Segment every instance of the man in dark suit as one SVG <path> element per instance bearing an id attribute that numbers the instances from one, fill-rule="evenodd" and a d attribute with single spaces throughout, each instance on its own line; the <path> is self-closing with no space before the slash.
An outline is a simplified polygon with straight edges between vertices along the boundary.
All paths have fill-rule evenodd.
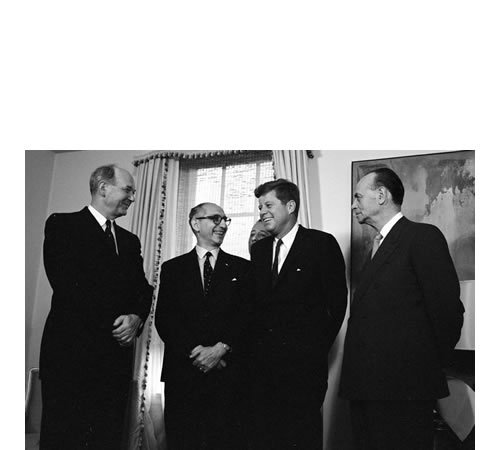
<path id="1" fill-rule="evenodd" d="M 195 248 L 188 253 L 172 259 L 162 265 L 155 323 L 159 335 L 166 345 L 161 380 L 165 382 L 165 421 L 168 450 L 223 450 L 246 449 L 241 419 L 245 409 L 243 400 L 246 390 L 247 328 L 253 295 L 250 262 L 237 256 L 230 255 L 220 249 L 230 222 L 221 207 L 212 203 L 203 203 L 194 207 L 189 214 L 189 223 L 197 241 Z"/>
<path id="2" fill-rule="evenodd" d="M 451 353 L 460 336 L 464 310 L 459 297 L 459 281 L 444 237 L 437 227 L 429 224 L 411 222 L 402 215 L 401 209 L 405 190 L 400 179 L 390 168 L 380 168 L 365 175 L 356 186 L 352 210 L 358 222 L 373 227 L 377 233 L 371 258 L 367 262 L 353 298 L 345 343 L 340 395 L 350 400 L 353 434 L 357 450 L 433 449 L 432 425 L 434 401 L 448 395 L 447 382 L 442 369 L 449 363 Z"/>
<path id="3" fill-rule="evenodd" d="M 251 259 L 254 266 L 256 281 L 256 309 L 252 350 L 254 370 L 252 375 L 255 429 L 253 434 L 255 439 L 254 448 L 261 450 L 285 449 L 322 450 L 322 427 L 321 408 L 327 388 L 328 370 L 328 354 L 344 319 L 347 300 L 344 259 L 338 244 L 332 235 L 317 230 L 307 229 L 296 223 L 300 204 L 298 187 L 287 180 L 279 179 L 261 185 L 255 189 L 255 195 L 258 199 L 261 219 L 271 236 L 254 243 L 251 249 Z"/>
<path id="4" fill-rule="evenodd" d="M 40 368 L 43 407 L 40 448 L 44 450 L 120 449 L 129 383 L 132 374 L 133 342 L 149 312 L 152 299 L 152 289 L 145 278 L 139 238 L 114 223 L 115 219 L 126 214 L 135 197 L 134 181 L 130 173 L 113 165 L 97 168 L 90 177 L 91 204 L 78 212 L 52 214 L 45 223 L 44 262 L 47 276 L 53 290 L 52 304 L 45 326 L 41 343 Z"/>

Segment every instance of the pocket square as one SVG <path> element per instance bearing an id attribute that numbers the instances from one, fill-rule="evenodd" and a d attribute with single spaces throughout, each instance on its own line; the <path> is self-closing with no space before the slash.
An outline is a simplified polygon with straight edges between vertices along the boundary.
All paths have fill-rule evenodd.
<path id="1" fill-rule="evenodd" d="M 296 271 L 299 272 L 301 271 L 301 268 L 297 268 Z"/>
<path id="2" fill-rule="evenodd" d="M 237 278 L 234 278 L 230 281 L 238 281 Z"/>

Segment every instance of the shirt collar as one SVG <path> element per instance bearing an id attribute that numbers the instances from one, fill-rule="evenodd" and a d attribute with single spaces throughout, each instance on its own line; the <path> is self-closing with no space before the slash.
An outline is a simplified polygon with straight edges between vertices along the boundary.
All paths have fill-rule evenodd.
<path id="1" fill-rule="evenodd" d="M 202 259 L 205 257 L 206 253 L 210 251 L 210 252 L 213 256 L 215 261 L 217 260 L 218 254 L 220 250 L 220 248 L 216 248 L 211 250 L 208 250 L 198 245 L 197 244 L 195 248 L 199 259 L 201 260 Z"/>
<path id="2" fill-rule="evenodd" d="M 385 238 L 392 228 L 403 216 L 402 212 L 401 211 L 396 214 L 384 225 L 380 231 L 380 233 L 382 236 L 382 240 Z"/>
<path id="3" fill-rule="evenodd" d="M 293 243 L 299 228 L 299 225 L 297 221 L 295 224 L 289 232 L 283 237 L 281 239 L 286 248 L 290 248 Z M 277 243 L 278 239 L 279 238 L 274 238 L 274 243 Z"/>
<path id="4" fill-rule="evenodd" d="M 89 205 L 88 208 L 89 210 L 95 218 L 101 227 L 104 228 L 107 220 L 104 216 L 91 205 Z M 111 221 L 113 225 L 114 225 L 114 221 Z"/>

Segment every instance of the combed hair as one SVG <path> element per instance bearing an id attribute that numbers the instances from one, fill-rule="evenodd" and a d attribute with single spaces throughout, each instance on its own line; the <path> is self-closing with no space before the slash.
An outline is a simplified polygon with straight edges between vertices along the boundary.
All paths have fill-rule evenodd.
<path id="1" fill-rule="evenodd" d="M 398 175 L 391 169 L 387 167 L 380 167 L 367 173 L 374 173 L 375 175 L 374 183 L 377 188 L 382 186 L 387 188 L 392 195 L 393 201 L 396 205 L 401 206 L 403 202 L 405 189 L 402 182 Z"/>
<path id="2" fill-rule="evenodd" d="M 189 225 L 193 231 L 194 232 L 191 222 L 194 216 L 200 212 L 202 209 L 203 211 L 206 204 L 207 206 L 208 202 L 204 202 L 195 206 L 190 210 L 189 215 L 188 221 Z"/>
<path id="3" fill-rule="evenodd" d="M 300 205 L 300 194 L 297 185 L 290 181 L 285 179 L 280 178 L 276 180 L 267 182 L 260 185 L 254 190 L 254 194 L 256 198 L 260 198 L 261 196 L 266 194 L 274 190 L 277 198 L 284 204 L 288 203 L 288 201 L 292 200 L 295 202 L 296 206 L 294 213 L 298 218 L 298 214 Z"/>
<path id="4" fill-rule="evenodd" d="M 114 163 L 109 165 L 101 166 L 94 170 L 90 177 L 89 186 L 90 184 L 90 191 L 93 196 L 97 192 L 100 181 L 105 181 L 111 184 L 115 184 L 115 170 L 117 167 Z"/>

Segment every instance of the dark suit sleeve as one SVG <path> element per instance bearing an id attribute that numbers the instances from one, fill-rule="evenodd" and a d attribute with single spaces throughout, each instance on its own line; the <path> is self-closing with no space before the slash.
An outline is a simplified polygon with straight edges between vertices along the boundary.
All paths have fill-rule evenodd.
<path id="1" fill-rule="evenodd" d="M 231 316 L 231 320 L 222 328 L 221 341 L 231 347 L 231 354 L 226 356 L 225 360 L 234 356 L 239 356 L 247 351 L 248 347 L 248 337 L 250 322 L 254 306 L 254 295 L 255 284 L 252 266 L 249 262 L 241 262 L 239 270 L 239 277 L 237 289 L 233 292 L 233 296 L 236 297 L 235 306 Z"/>
<path id="2" fill-rule="evenodd" d="M 43 247 L 43 256 L 46 273 L 50 284 L 54 292 L 60 293 L 64 293 L 64 297 L 55 295 L 54 300 L 58 303 L 51 306 L 57 310 L 64 311 L 68 314 L 68 318 L 72 316 L 82 318 L 86 316 L 80 314 L 85 306 L 85 303 L 81 301 L 84 296 L 79 282 L 78 275 L 77 259 L 75 253 L 75 249 L 69 234 L 69 228 L 64 215 L 56 214 L 52 214 L 47 220 L 45 226 L 45 235 Z"/>
<path id="3" fill-rule="evenodd" d="M 192 349 L 200 344 L 183 325 L 183 321 L 180 314 L 180 310 L 177 304 L 183 298 L 181 288 L 179 285 L 180 275 L 177 271 L 182 270 L 180 265 L 168 261 L 162 264 L 160 279 L 160 284 L 155 314 L 155 326 L 160 337 L 172 353 L 179 357 L 184 358 L 189 357 Z"/>
<path id="4" fill-rule="evenodd" d="M 340 248 L 335 238 L 331 235 L 327 234 L 326 242 L 317 250 L 322 252 L 322 262 L 320 266 L 323 295 L 327 303 L 327 310 L 331 321 L 331 325 L 328 331 L 327 342 L 328 349 L 332 345 L 339 331 L 344 319 L 347 305 L 347 290 L 344 259 Z"/>
<path id="5" fill-rule="evenodd" d="M 442 233 L 435 226 L 427 226 L 424 230 L 412 244 L 411 251 L 412 262 L 425 303 L 425 308 L 431 323 L 436 339 L 442 364 L 445 368 L 450 361 L 452 351 L 459 339 L 462 326 L 464 309 L 460 299 L 460 289 L 458 277 L 450 255 L 447 243 Z"/>
<path id="6" fill-rule="evenodd" d="M 67 214 L 54 213 L 48 218 L 45 225 L 45 234 L 43 248 L 43 257 L 46 274 L 53 291 L 50 313 L 44 333 L 54 342 L 58 341 L 56 336 L 62 336 L 74 346 L 83 347 L 87 350 L 91 347 L 96 335 L 102 330 L 110 329 L 109 316 L 101 313 L 99 302 L 101 297 L 92 290 L 92 283 L 89 283 L 86 267 L 82 267 L 82 259 L 73 234 L 74 218 Z M 68 357 L 76 357 L 76 354 Z"/>
<path id="7" fill-rule="evenodd" d="M 133 234 L 134 248 L 134 253 L 133 251 L 134 259 L 133 264 L 135 271 L 134 275 L 135 275 L 134 285 L 135 293 L 134 297 L 135 301 L 135 304 L 131 313 L 137 314 L 142 320 L 144 322 L 147 318 L 150 312 L 152 301 L 153 289 L 147 280 L 144 272 L 143 259 L 141 253 L 141 246 L 139 238 Z M 142 326 L 138 333 L 142 332 Z"/>

